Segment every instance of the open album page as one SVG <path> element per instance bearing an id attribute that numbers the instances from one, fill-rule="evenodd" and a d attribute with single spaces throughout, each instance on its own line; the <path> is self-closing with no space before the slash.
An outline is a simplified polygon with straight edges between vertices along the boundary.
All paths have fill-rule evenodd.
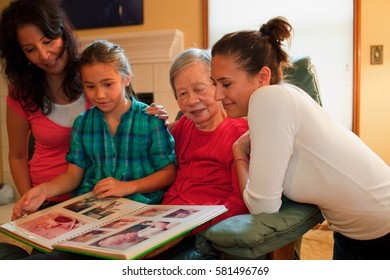
<path id="1" fill-rule="evenodd" d="M 146 208 L 124 216 L 103 226 L 87 231 L 83 234 L 57 245 L 55 248 L 97 256 L 104 258 L 121 259 L 135 259 L 140 257 L 189 231 L 199 225 L 226 211 L 225 206 L 180 206 L 158 205 L 151 205 Z"/>
<path id="2" fill-rule="evenodd" d="M 62 203 L 19 219 L 8 223 L 1 226 L 4 232 L 13 235 L 17 234 L 16 238 L 23 242 L 43 251 L 52 251 L 52 245 L 67 239 L 71 238 L 87 230 L 92 227 L 96 227 L 96 223 L 104 223 L 115 219 L 120 216 L 145 206 L 145 204 L 140 203 L 123 198 L 116 198 L 98 199 L 91 192 Z"/>

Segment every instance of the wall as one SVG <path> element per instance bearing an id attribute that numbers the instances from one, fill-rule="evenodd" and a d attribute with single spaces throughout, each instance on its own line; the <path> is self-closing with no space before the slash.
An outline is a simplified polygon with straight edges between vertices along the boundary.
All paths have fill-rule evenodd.
<path id="1" fill-rule="evenodd" d="M 390 13 L 390 1 L 386 0 L 361 0 L 361 65 L 360 120 L 360 135 L 361 139 L 390 165 L 390 88 L 388 83 L 390 76 L 390 34 L 388 30 L 390 23 L 390 19 L 388 16 Z M 381 65 L 370 65 L 370 45 L 384 45 L 384 63 Z"/>
<path id="2" fill-rule="evenodd" d="M 81 35 L 93 35 L 107 32 L 111 33 L 120 32 L 118 33 L 127 32 L 146 31 L 172 29 L 180 29 L 184 34 L 184 47 L 186 48 L 196 46 L 201 47 L 203 46 L 202 35 L 202 22 L 201 18 L 202 14 L 202 0 L 144 0 L 144 24 L 142 25 L 129 26 L 112 28 L 103 28 L 92 30 L 81 30 L 77 33 Z"/>
<path id="3" fill-rule="evenodd" d="M 115 33 L 158 30 L 173 29 L 179 29 L 185 34 L 184 39 L 184 47 L 186 48 L 196 46 L 201 47 L 203 46 L 202 33 L 202 0 L 144 0 L 144 25 L 139 25 L 109 28 L 101 28 L 93 30 L 81 30 L 77 33 L 81 35 L 94 35 L 102 33 Z M 11 1 L 7 0 L 0 0 L 0 10 Z"/>

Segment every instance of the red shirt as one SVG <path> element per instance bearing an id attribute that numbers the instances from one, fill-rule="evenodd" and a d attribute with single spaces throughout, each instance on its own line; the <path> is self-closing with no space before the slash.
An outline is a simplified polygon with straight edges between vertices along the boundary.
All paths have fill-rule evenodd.
<path id="1" fill-rule="evenodd" d="M 183 116 L 174 127 L 171 132 L 175 140 L 175 149 L 178 165 L 176 178 L 174 182 L 164 195 L 162 204 L 179 205 L 225 205 L 229 211 L 196 229 L 196 233 L 222 220 L 235 215 L 248 213 L 240 192 L 235 169 L 232 151 L 232 145 L 242 134 L 248 130 L 247 120 L 241 118 L 235 119 L 227 118 L 213 131 L 201 131 L 197 129 L 192 121 Z"/>
<path id="2" fill-rule="evenodd" d="M 29 162 L 31 182 L 33 186 L 49 181 L 61 174 L 66 172 L 68 164 L 65 157 L 69 149 L 72 127 L 64 127 L 54 122 L 44 115 L 41 110 L 32 113 L 27 111 L 24 111 L 19 102 L 11 98 L 8 94 L 6 100 L 8 106 L 18 114 L 29 121 L 35 140 L 35 144 L 33 157 Z M 70 195 L 66 194 L 49 200 L 54 201 L 63 201 L 70 198 Z M 86 109 L 90 107 L 91 103 L 86 98 Z"/>

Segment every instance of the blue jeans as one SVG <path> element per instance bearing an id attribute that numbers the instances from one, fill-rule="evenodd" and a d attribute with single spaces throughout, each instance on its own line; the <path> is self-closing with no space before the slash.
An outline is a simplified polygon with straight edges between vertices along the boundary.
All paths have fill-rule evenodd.
<path id="1" fill-rule="evenodd" d="M 150 259 L 159 260 L 168 260 L 172 259 L 185 260 L 197 260 L 216 259 L 216 255 L 207 245 L 205 240 L 200 238 L 196 239 L 196 237 L 192 236 L 184 239 L 173 247 Z M 53 251 L 49 253 L 43 253 L 37 250 L 33 249 L 31 255 L 23 249 L 16 245 L 5 243 L 0 243 L 0 260 L 21 260 L 19 259 L 28 260 L 97 260 L 102 259 L 96 257 L 80 254 L 58 251 Z"/>
<path id="2" fill-rule="evenodd" d="M 43 253 L 36 251 L 37 252 L 32 252 L 32 254 L 31 255 L 24 258 L 26 260 L 97 260 L 102 259 L 96 257 L 79 254 L 72 253 L 68 252 L 57 251 L 53 251 L 49 253 Z"/>
<path id="3" fill-rule="evenodd" d="M 357 240 L 349 238 L 339 233 L 334 232 L 334 242 L 333 259 L 336 260 L 390 260 L 390 233 L 382 237 L 376 239 L 368 240 Z"/>
<path id="4" fill-rule="evenodd" d="M 13 260 L 24 259 L 24 258 L 29 256 L 29 253 L 20 247 L 12 244 L 4 243 L 0 243 L 0 260 Z"/>
<path id="5" fill-rule="evenodd" d="M 40 260 L 72 260 L 99 259 L 94 257 L 78 254 L 63 252 L 58 251 L 54 251 L 50 253 L 43 253 L 34 249 L 32 251 L 31 255 L 26 251 L 18 246 L 13 244 L 4 243 L 0 243 L 0 260 L 19 260 L 23 259 Z"/>

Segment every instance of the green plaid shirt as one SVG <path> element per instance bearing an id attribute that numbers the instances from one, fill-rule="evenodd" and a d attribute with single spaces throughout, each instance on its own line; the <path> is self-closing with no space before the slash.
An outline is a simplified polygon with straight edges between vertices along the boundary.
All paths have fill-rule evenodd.
<path id="1" fill-rule="evenodd" d="M 115 135 L 111 134 L 104 118 L 104 113 L 94 106 L 77 117 L 73 125 L 70 150 L 66 157 L 67 161 L 83 168 L 85 172 L 82 183 L 75 191 L 76 196 L 93 190 L 95 184 L 100 180 L 107 177 L 112 177 L 122 181 L 129 181 L 141 178 L 153 173 L 171 163 L 176 163 L 174 151 L 174 141 L 163 121 L 154 116 L 150 116 L 143 110 L 147 105 L 138 101 L 133 98 L 130 110 L 123 114 Z M 163 190 L 152 193 L 142 194 L 138 193 L 127 197 L 146 204 L 159 204 L 162 198 Z"/>

